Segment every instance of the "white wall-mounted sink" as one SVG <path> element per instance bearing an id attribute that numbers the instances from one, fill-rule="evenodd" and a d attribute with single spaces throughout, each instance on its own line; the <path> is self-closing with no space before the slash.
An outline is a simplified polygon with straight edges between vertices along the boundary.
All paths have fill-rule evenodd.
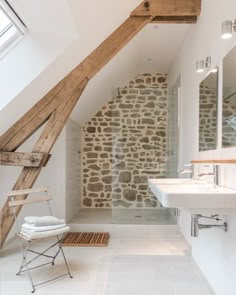
<path id="1" fill-rule="evenodd" d="M 215 187 L 214 185 L 205 183 L 197 183 L 189 181 L 189 178 L 185 183 L 182 178 L 180 183 L 175 179 L 172 183 L 168 183 L 168 179 L 166 183 L 158 183 L 158 181 L 150 178 L 149 182 L 149 186 L 151 190 L 157 198 L 161 204 L 165 207 L 184 209 L 193 213 L 197 213 L 201 214 L 205 213 L 214 214 L 232 214 L 236 213 L 236 190 L 228 188 L 222 187 Z"/>
<path id="2" fill-rule="evenodd" d="M 174 185 L 179 184 L 206 184 L 206 182 L 205 181 L 197 180 L 189 178 L 157 178 L 159 179 L 155 178 L 157 179 L 149 179 L 149 184 L 162 184 L 160 185 L 169 184 L 167 185 L 172 184 Z"/>

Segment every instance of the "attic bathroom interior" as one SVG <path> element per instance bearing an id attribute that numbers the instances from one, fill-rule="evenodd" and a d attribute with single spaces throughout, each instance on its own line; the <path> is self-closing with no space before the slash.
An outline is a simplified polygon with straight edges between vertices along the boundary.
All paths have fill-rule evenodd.
<path id="1" fill-rule="evenodd" d="M 194 294 L 209 295 L 236 295 L 236 186 L 235 182 L 236 160 L 236 0 L 147 0 L 117 1 L 113 0 L 87 1 L 68 0 L 32 1 L 0 0 L 0 205 L 1 209 L 0 252 L 0 293 L 4 295 L 34 293 L 43 294 L 66 294 L 131 295 L 151 294 L 176 295 Z M 48 216 L 47 208 L 41 200 L 51 200 L 49 213 L 56 216 L 73 237 L 81 235 L 82 246 L 71 239 L 66 245 L 66 231 L 57 241 L 59 249 L 55 256 L 44 256 L 44 248 L 50 247 L 53 237 L 46 234 L 48 239 L 27 239 L 21 244 L 40 248 L 29 255 L 38 254 L 43 266 L 27 269 L 26 249 L 21 265 L 21 251 L 18 241 L 23 236 L 21 232 L 16 235 L 17 227 L 25 225 L 29 219 Z M 85 243 L 85 235 L 100 234 L 107 237 L 106 243 L 102 244 L 102 238 L 91 238 L 89 243 Z M 37 191 L 50 192 L 36 203 L 32 203 Z M 66 276 L 56 281 L 55 276 L 61 274 L 67 268 Z M 43 265 L 50 257 L 54 260 L 48 265 Z"/>

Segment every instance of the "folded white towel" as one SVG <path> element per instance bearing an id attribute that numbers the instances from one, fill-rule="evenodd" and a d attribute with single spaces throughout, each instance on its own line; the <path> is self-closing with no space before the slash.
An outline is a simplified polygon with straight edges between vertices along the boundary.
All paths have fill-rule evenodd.
<path id="1" fill-rule="evenodd" d="M 27 223 L 23 223 L 25 224 L 22 224 L 22 229 L 25 229 L 33 232 L 37 232 L 48 231 L 57 229 L 67 226 L 64 224 L 48 226 L 35 226 Z"/>
<path id="2" fill-rule="evenodd" d="M 56 218 L 57 217 L 51 216 L 40 216 L 42 217 L 36 216 L 29 216 L 24 218 L 25 222 L 34 226 L 45 226 L 58 225 L 65 224 L 65 220 Z"/>
<path id="3" fill-rule="evenodd" d="M 62 234 L 69 231 L 71 229 L 67 226 L 62 228 L 54 230 L 41 232 L 37 232 L 29 231 L 25 229 L 21 229 L 21 230 L 20 234 L 28 239 L 36 239 L 45 238 L 53 236 Z"/>

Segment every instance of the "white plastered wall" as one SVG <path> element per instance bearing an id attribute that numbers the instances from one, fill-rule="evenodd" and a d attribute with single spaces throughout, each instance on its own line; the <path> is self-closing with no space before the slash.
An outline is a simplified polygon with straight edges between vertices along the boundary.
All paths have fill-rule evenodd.
<path id="1" fill-rule="evenodd" d="M 65 178 L 66 184 L 66 192 L 65 196 L 66 200 L 65 199 L 66 205 L 66 220 L 68 223 L 77 217 L 80 209 L 81 192 L 81 155 L 80 151 L 81 137 L 81 128 L 78 123 L 70 119 L 66 125 L 66 180 Z"/>
<path id="2" fill-rule="evenodd" d="M 221 144 L 222 80 L 222 70 L 223 58 L 233 46 L 236 40 L 236 33 L 231 40 L 221 40 L 221 24 L 225 19 L 233 20 L 236 16 L 236 0 L 230 0 L 225 1 L 217 0 L 202 0 L 202 12 L 195 27 L 192 27 L 186 37 L 181 50 L 176 58 L 169 74 L 169 79 L 170 85 L 173 85 L 178 76 L 181 74 L 181 102 L 180 167 L 194 159 L 216 159 L 235 158 L 236 148 L 221 149 Z M 213 288 L 217 295 L 231 295 L 236 294 L 236 254 L 235 250 L 236 246 L 236 216 L 224 216 L 229 224 L 229 232 L 225 234 L 222 230 L 214 229 L 200 231 L 200 236 L 197 238 L 190 238 L 190 215 L 182 211 L 180 219 L 180 228 L 183 233 L 192 246 L 192 253 L 195 260 Z M 198 59 L 204 59 L 210 55 L 212 59 L 212 67 L 219 65 L 219 95 L 218 100 L 219 104 L 218 115 L 218 146 L 216 150 L 198 153 L 198 136 L 199 88 L 199 84 L 205 77 L 208 73 L 198 74 L 195 71 L 195 64 Z M 223 184 L 232 187 L 236 187 L 235 181 L 236 167 L 225 166 L 221 168 L 223 172 L 222 179 Z"/>

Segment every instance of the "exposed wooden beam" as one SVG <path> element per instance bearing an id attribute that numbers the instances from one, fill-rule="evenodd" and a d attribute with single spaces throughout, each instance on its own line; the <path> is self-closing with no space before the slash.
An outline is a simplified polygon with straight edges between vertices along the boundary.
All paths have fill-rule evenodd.
<path id="1" fill-rule="evenodd" d="M 32 153 L 12 152 L 0 152 L 0 165 L 13 166 L 35 167 L 38 167 L 43 165 L 48 155 L 43 153 Z"/>
<path id="2" fill-rule="evenodd" d="M 67 80 L 66 78 L 61 81 L 52 89 L 24 115 L 13 125 L 0 137 L 0 150 L 5 151 L 14 151 L 24 142 L 37 130 L 46 122 L 51 114 L 64 100 L 64 96 L 58 97 L 58 94 L 64 87 Z M 67 92 L 64 92 L 66 97 Z"/>
<path id="3" fill-rule="evenodd" d="M 201 0 L 147 0 L 149 1 L 144 1 L 130 14 L 133 16 L 150 16 L 154 17 L 159 16 L 197 16 L 200 14 L 201 6 Z"/>
<path id="4" fill-rule="evenodd" d="M 171 24 L 169 23 L 182 24 L 189 24 L 196 23 L 197 21 L 197 16 L 157 16 L 153 18 L 151 22 L 154 23 L 166 23 Z"/>
<path id="5" fill-rule="evenodd" d="M 107 64 L 126 44 L 146 25 L 151 21 L 152 17 L 148 16 L 145 16 L 140 18 L 134 17 L 130 17 L 117 29 L 99 46 L 81 63 L 81 68 L 86 72 L 86 76 L 90 79 L 97 74 L 97 72 Z M 78 71 L 76 68 L 75 72 L 80 75 L 81 69 Z"/>
<path id="6" fill-rule="evenodd" d="M 40 153 L 50 153 L 51 150 L 57 138 L 61 132 L 65 124 L 75 105 L 79 99 L 82 93 L 88 82 L 88 79 L 84 79 L 80 85 L 74 90 L 71 96 L 64 100 L 64 101 L 54 112 L 50 117 L 46 125 L 42 134 L 34 147 L 33 152 Z M 13 189 L 14 190 L 28 189 L 32 187 L 41 171 L 42 167 L 25 167 L 22 171 L 16 182 L 16 183 Z M 1 211 L 1 219 L 0 226 L 1 224 L 0 237 L 1 235 L 0 246 L 2 247 L 5 241 L 7 236 L 11 229 L 14 222 L 14 218 L 13 213 L 9 206 L 10 198 L 9 196 L 6 201 L 4 206 Z M 16 196 L 15 200 L 23 200 L 27 198 L 27 194 Z M 16 210 L 17 216 L 21 209 L 20 205 Z"/>
<path id="7" fill-rule="evenodd" d="M 52 155 L 53 154 L 47 154 L 47 156 L 44 162 L 43 167 L 46 167 Z"/>
<path id="8" fill-rule="evenodd" d="M 76 87 L 87 77 L 90 79 L 106 64 L 151 20 L 151 17 L 130 17 L 99 46 L 79 65 L 60 82 L 19 120 L 0 137 L 0 150 L 5 151 L 14 151 L 24 142 L 40 127 L 44 124 L 52 112 L 62 103 L 65 98 L 72 94 Z"/>

